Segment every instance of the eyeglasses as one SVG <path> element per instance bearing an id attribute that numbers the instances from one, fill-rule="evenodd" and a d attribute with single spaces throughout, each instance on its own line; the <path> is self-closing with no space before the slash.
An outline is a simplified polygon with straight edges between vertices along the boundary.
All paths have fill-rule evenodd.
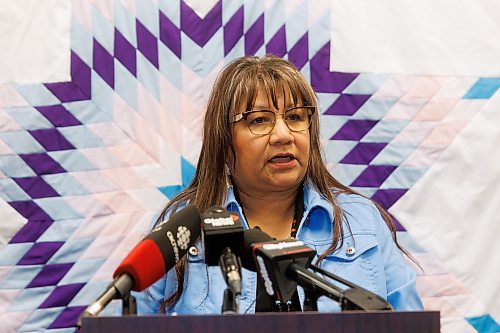
<path id="1" fill-rule="evenodd" d="M 316 110 L 316 107 L 312 106 L 298 106 L 288 109 L 283 113 L 275 113 L 270 110 L 252 110 L 234 115 L 233 119 L 233 123 L 243 120 L 245 121 L 250 131 L 256 135 L 266 135 L 271 133 L 275 126 L 277 115 L 281 115 L 283 118 L 286 125 L 291 132 L 299 132 L 307 130 L 310 126 L 312 117 Z"/>

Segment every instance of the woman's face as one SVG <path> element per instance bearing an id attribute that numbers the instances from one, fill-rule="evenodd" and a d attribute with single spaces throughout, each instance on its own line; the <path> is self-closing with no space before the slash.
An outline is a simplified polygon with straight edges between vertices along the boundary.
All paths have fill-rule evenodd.
<path id="1" fill-rule="evenodd" d="M 274 107 L 263 88 L 259 88 L 253 110 L 272 110 L 276 115 L 276 120 L 274 128 L 270 134 L 264 135 L 255 135 L 249 130 L 247 121 L 243 119 L 235 123 L 233 129 L 233 142 L 235 150 L 235 165 L 232 173 L 240 191 L 264 195 L 267 193 L 292 189 L 299 185 L 307 171 L 310 149 L 310 142 L 309 129 L 301 132 L 291 132 L 280 115 L 287 109 L 296 106 L 287 90 L 278 96 L 278 108 Z M 243 113 L 246 103 L 242 103 L 242 109 L 234 113 Z"/>

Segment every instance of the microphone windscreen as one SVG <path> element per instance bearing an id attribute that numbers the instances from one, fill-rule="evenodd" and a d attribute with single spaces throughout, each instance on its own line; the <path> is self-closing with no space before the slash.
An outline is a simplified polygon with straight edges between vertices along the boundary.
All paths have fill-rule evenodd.
<path id="1" fill-rule="evenodd" d="M 193 206 L 189 206 L 176 213 L 171 215 L 168 220 L 155 227 L 149 235 L 136 245 L 120 264 L 114 272 L 113 277 L 125 274 L 130 275 L 134 281 L 132 290 L 141 291 L 148 287 L 159 279 L 179 261 L 186 253 L 199 237 L 201 232 L 201 221 L 200 214 L 197 208 Z"/>
<path id="2" fill-rule="evenodd" d="M 243 254 L 241 257 L 242 266 L 247 269 L 252 271 L 256 271 L 256 268 L 253 251 L 253 245 L 257 243 L 266 242 L 276 240 L 264 232 L 259 228 L 253 228 L 244 231 L 244 239 Z"/>
<path id="3" fill-rule="evenodd" d="M 133 285 L 132 289 L 136 291 L 142 291 L 162 277 L 166 272 L 164 264 L 163 256 L 159 248 L 153 240 L 145 239 L 138 244 L 126 257 L 120 264 L 113 274 L 113 278 L 126 273 L 133 279 Z"/>
<path id="4" fill-rule="evenodd" d="M 168 221 L 162 223 L 153 229 L 153 231 L 145 238 L 153 240 L 160 249 L 162 254 L 166 271 L 170 270 L 184 255 L 187 251 L 201 235 L 201 215 L 198 209 L 193 206 L 188 206 L 169 217 Z"/>

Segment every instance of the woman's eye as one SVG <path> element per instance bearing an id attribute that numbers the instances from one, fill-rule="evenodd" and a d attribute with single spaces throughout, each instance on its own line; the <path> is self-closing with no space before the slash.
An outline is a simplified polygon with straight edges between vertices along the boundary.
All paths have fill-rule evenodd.
<path id="1" fill-rule="evenodd" d="M 291 114 L 287 115 L 287 120 L 292 121 L 300 121 L 301 119 L 300 115 L 298 114 Z"/>
<path id="2" fill-rule="evenodd" d="M 254 113 L 248 116 L 248 119 L 247 119 L 250 124 L 263 124 L 268 123 L 273 121 L 272 119 L 272 115 L 261 112 L 256 112 L 258 113 Z"/>
<path id="3" fill-rule="evenodd" d="M 269 122 L 269 120 L 267 118 L 263 117 L 258 117 L 254 119 L 253 118 L 252 123 L 256 124 L 260 124 Z"/>

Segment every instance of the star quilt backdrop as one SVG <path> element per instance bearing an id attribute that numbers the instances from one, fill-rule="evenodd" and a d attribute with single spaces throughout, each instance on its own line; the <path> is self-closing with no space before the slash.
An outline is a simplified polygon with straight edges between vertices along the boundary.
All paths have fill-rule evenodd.
<path id="1" fill-rule="evenodd" d="M 71 80 L 67 82 L 0 86 L 0 199 L 2 203 L 2 236 L 6 243 L 0 249 L 0 320 L 4 331 L 71 332 L 79 315 L 106 287 L 117 264 L 148 230 L 157 213 L 172 196 L 188 184 L 193 174 L 199 152 L 203 111 L 212 82 L 223 65 L 239 56 L 272 53 L 291 60 L 311 83 L 320 98 L 322 138 L 329 168 L 338 179 L 390 208 L 421 178 L 467 123 L 497 91 L 500 85 L 498 80 L 475 77 L 437 77 L 330 72 L 330 7 L 327 1 L 213 1 L 202 10 L 186 1 L 118 0 L 101 1 L 73 0 L 71 23 Z M 495 332 L 499 327 L 488 311 L 466 287 L 398 223 L 399 236 L 424 268 L 419 272 L 418 286 L 427 310 L 441 310 L 443 332 Z"/>

